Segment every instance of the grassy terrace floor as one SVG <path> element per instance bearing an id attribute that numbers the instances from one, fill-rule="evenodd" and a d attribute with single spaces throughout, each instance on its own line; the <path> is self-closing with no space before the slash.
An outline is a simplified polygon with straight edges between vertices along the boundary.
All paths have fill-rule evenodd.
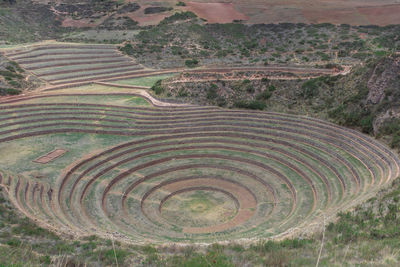
<path id="1" fill-rule="evenodd" d="M 124 85 L 139 86 L 144 86 L 151 87 L 159 80 L 161 80 L 169 78 L 175 75 L 173 74 L 166 74 L 164 75 L 151 76 L 149 77 L 137 78 L 122 80 L 113 81 L 112 83 Z"/>

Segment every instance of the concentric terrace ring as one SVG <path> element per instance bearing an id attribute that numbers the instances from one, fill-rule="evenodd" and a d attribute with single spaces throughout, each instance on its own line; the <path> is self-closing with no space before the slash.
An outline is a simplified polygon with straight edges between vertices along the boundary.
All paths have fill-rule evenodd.
<path id="1" fill-rule="evenodd" d="M 67 133 L 98 134 L 133 139 L 99 152 L 89 154 L 67 166 L 61 174 L 55 187 L 21 178 L 13 177 L 10 191 L 14 194 L 15 204 L 29 216 L 70 232 L 81 234 L 113 235 L 129 242 L 210 242 L 245 238 L 251 240 L 279 236 L 313 223 L 322 213 L 333 214 L 352 205 L 398 176 L 400 161 L 394 153 L 383 145 L 369 137 L 352 130 L 313 118 L 275 113 L 234 110 L 224 110 L 212 107 L 128 107 L 82 103 L 40 103 L 41 97 L 36 97 L 33 104 L 20 101 L 0 105 L 0 142 L 8 142 L 45 135 Z M 2 181 L 7 180 L 4 173 Z"/>

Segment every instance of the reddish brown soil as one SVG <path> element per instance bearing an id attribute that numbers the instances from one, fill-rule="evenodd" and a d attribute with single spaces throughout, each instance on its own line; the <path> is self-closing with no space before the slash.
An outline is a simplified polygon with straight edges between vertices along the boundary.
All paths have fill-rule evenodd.
<path id="1" fill-rule="evenodd" d="M 233 3 L 206 3 L 190 2 L 186 2 L 187 6 L 185 9 L 193 12 L 198 16 L 207 20 L 208 23 L 229 23 L 235 20 L 248 20 L 248 16 L 238 11 L 235 7 Z"/>
<path id="2" fill-rule="evenodd" d="M 363 25 L 374 24 L 381 25 L 396 24 L 400 24 L 399 7 L 399 3 L 395 0 L 314 0 L 310 1 L 298 0 L 223 0 L 193 0 L 186 2 L 187 6 L 183 7 L 176 7 L 177 0 L 160 0 L 152 1 L 151 4 L 174 7 L 176 10 L 154 14 L 144 14 L 144 9 L 149 6 L 150 1 L 140 0 L 125 0 L 125 2 L 135 2 L 140 4 L 141 8 L 135 12 L 122 14 L 130 17 L 142 26 L 153 25 L 157 24 L 166 17 L 171 15 L 177 10 L 188 10 L 194 12 L 200 17 L 205 18 L 210 23 L 222 23 L 231 22 L 236 19 L 241 20 L 246 20 L 249 24 L 290 22 L 293 23 L 320 23 L 325 22 L 337 24 Z M 61 24 L 65 27 L 74 27 L 78 28 L 87 27 L 93 27 L 99 24 L 109 16 L 107 15 L 100 20 L 94 22 L 87 19 L 78 20 L 74 20 L 70 17 L 62 18 L 65 15 L 54 12 L 63 20 Z"/>
<path id="3" fill-rule="evenodd" d="M 240 14 L 241 16 L 234 17 L 231 19 L 244 19 L 240 17 L 245 16 L 247 23 L 253 24 L 262 23 L 278 23 L 283 22 L 300 23 L 319 23 L 325 22 L 337 24 L 363 25 L 374 24 L 381 25 L 396 24 L 400 24 L 399 7 L 399 3 L 394 0 L 371 0 L 367 1 L 361 0 L 314 0 L 310 1 L 298 0 L 245 0 L 232 0 L 231 3 L 217 3 L 221 0 L 203 0 L 201 4 L 199 0 L 192 0 L 185 9 L 193 11 L 199 16 L 207 19 L 208 13 L 215 14 L 216 18 L 224 17 L 227 12 L 227 8 L 219 8 L 211 5 L 230 5 L 234 13 L 230 14 Z M 208 7 L 204 12 L 201 8 L 199 11 L 192 8 L 192 2 L 195 6 Z M 213 16 L 209 15 L 210 17 L 209 22 L 218 22 L 213 20 Z"/>
<path id="4" fill-rule="evenodd" d="M 362 14 L 366 16 L 370 24 L 378 25 L 399 24 L 400 24 L 400 4 L 396 4 L 392 5 L 373 7 L 358 7 L 357 10 Z"/>
<path id="5" fill-rule="evenodd" d="M 319 9 L 317 13 L 315 9 L 303 9 L 303 13 L 304 17 L 308 23 L 332 23 L 336 24 L 347 23 L 352 20 L 357 22 L 353 24 L 368 24 L 367 20 L 357 12 L 353 9 L 345 8 L 338 8 L 334 9 Z"/>
<path id="6" fill-rule="evenodd" d="M 47 153 L 47 154 L 40 157 L 33 161 L 34 162 L 38 163 L 45 164 L 61 156 L 68 151 L 64 150 L 65 149 L 55 149 L 54 151 Z"/>

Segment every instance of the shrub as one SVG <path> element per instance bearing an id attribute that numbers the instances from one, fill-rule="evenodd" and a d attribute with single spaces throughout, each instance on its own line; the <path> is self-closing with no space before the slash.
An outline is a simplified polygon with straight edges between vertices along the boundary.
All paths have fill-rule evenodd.
<path id="1" fill-rule="evenodd" d="M 199 63 L 200 62 L 196 59 L 190 59 L 185 61 L 185 65 L 190 68 L 196 67 Z"/>
<path id="2" fill-rule="evenodd" d="M 0 88 L 0 95 L 18 95 L 22 92 L 20 90 L 9 88 Z"/>
<path id="3" fill-rule="evenodd" d="M 174 8 L 170 7 L 162 7 L 156 6 L 158 7 L 148 7 L 144 9 L 144 14 L 150 14 L 161 13 L 166 11 L 170 11 Z"/>
<path id="4" fill-rule="evenodd" d="M 213 99 L 217 98 L 218 94 L 217 96 L 217 92 L 218 86 L 215 84 L 211 84 L 209 88 L 208 87 L 207 95 L 207 99 Z"/>
<path id="5" fill-rule="evenodd" d="M 301 90 L 302 89 L 301 97 L 302 96 L 307 99 L 312 98 L 318 95 L 319 94 L 319 90 L 318 88 L 319 86 L 318 79 L 311 79 L 302 84 Z"/>
<path id="6" fill-rule="evenodd" d="M 181 88 L 178 92 L 178 97 L 187 97 L 188 95 L 188 93 L 185 89 Z"/>
<path id="7" fill-rule="evenodd" d="M 10 70 L 4 71 L 5 70 L 1 71 L 0 70 L 0 75 L 5 77 L 7 80 L 7 78 L 11 79 L 13 78 L 22 79 L 23 77 L 23 76 L 14 72 L 8 71 Z"/>
<path id="8" fill-rule="evenodd" d="M 46 256 L 42 256 L 40 259 L 41 263 L 48 265 L 52 264 L 51 263 L 51 259 L 49 255 L 44 255 Z"/>
<path id="9" fill-rule="evenodd" d="M 217 99 L 217 105 L 221 107 L 226 106 L 227 102 L 225 98 L 221 96 L 220 95 Z"/>
<path id="10" fill-rule="evenodd" d="M 255 91 L 254 87 L 250 85 L 246 86 L 246 91 L 249 93 L 254 93 Z"/>
<path id="11" fill-rule="evenodd" d="M 14 61 L 10 61 L 9 63 L 13 66 L 14 66 L 17 71 L 20 72 L 24 72 L 24 70 L 20 67 L 18 63 Z"/>
<path id="12" fill-rule="evenodd" d="M 374 54 L 378 57 L 383 57 L 387 55 L 388 53 L 388 52 L 380 50 L 379 51 L 375 51 Z"/>
<path id="13" fill-rule="evenodd" d="M 119 50 L 128 55 L 133 55 L 135 51 L 134 50 L 133 46 L 132 45 L 128 43 L 129 44 L 127 44 L 124 46 L 120 48 L 119 49 Z"/>
<path id="14" fill-rule="evenodd" d="M 272 95 L 272 93 L 268 90 L 264 90 L 264 91 L 257 95 L 256 98 L 258 100 L 265 100 L 269 99 Z"/>
<path id="15" fill-rule="evenodd" d="M 373 116 L 371 115 L 367 115 L 369 116 L 364 117 L 360 120 L 361 128 L 362 126 L 362 131 L 365 133 L 372 133 L 373 131 Z"/>
<path id="16" fill-rule="evenodd" d="M 400 132 L 400 119 L 393 119 L 385 123 L 384 126 L 383 126 L 381 131 L 383 134 L 387 134 L 387 135 L 396 133 L 396 134 Z"/>
<path id="17" fill-rule="evenodd" d="M 83 244 L 82 247 L 84 250 L 92 250 L 96 249 L 97 245 L 94 241 L 89 241 L 91 242 L 85 243 Z"/>
<path id="18" fill-rule="evenodd" d="M 186 6 L 186 3 L 182 1 L 180 1 L 175 5 L 178 6 Z"/>
<path id="19" fill-rule="evenodd" d="M 7 66 L 6 69 L 11 72 L 16 72 L 14 68 L 15 67 L 9 66 Z"/>
<path id="20" fill-rule="evenodd" d="M 167 24 L 177 21 L 181 20 L 185 20 L 195 18 L 197 17 L 196 14 L 190 11 L 186 11 L 184 12 L 178 12 L 164 19 L 160 22 L 160 25 Z"/>
<path id="21" fill-rule="evenodd" d="M 107 250 L 103 250 L 99 251 L 99 256 L 103 262 L 110 265 L 116 263 L 116 261 L 120 264 L 122 264 L 125 260 L 125 259 L 129 254 L 129 252 L 125 250 L 119 249 L 115 249 L 115 254 L 113 249 L 109 249 Z"/>
<path id="22" fill-rule="evenodd" d="M 342 66 L 335 63 L 327 63 L 324 67 L 328 69 L 333 69 L 335 68 L 339 70 L 343 70 L 343 67 Z"/>
<path id="23" fill-rule="evenodd" d="M 162 80 L 158 80 L 151 88 L 151 91 L 152 89 L 155 93 L 155 94 L 159 95 L 163 93 L 165 89 L 163 88 L 162 83 L 161 85 Z"/>
<path id="24" fill-rule="evenodd" d="M 188 54 L 188 51 L 182 47 L 180 46 L 171 46 L 171 51 L 173 55 L 179 55 Z"/>
<path id="25" fill-rule="evenodd" d="M 74 246 L 69 244 L 63 243 L 57 243 L 54 248 L 57 252 L 57 253 L 62 255 L 69 254 L 73 253 L 75 250 Z"/>
<path id="26" fill-rule="evenodd" d="M 22 86 L 19 82 L 12 80 L 8 82 L 10 83 L 9 84 L 14 87 L 19 88 L 23 87 Z"/>
<path id="27" fill-rule="evenodd" d="M 21 245 L 21 241 L 18 239 L 16 238 L 12 238 L 7 241 L 7 245 L 8 245 L 12 247 L 17 247 Z"/>
<path id="28" fill-rule="evenodd" d="M 395 148 L 400 149 L 400 132 L 397 132 L 393 137 L 390 145 L 391 145 L 392 148 Z"/>
<path id="29" fill-rule="evenodd" d="M 238 108 L 251 109 L 258 110 L 262 110 L 266 108 L 266 103 L 262 101 L 258 100 L 249 101 L 243 100 L 239 100 L 241 101 L 237 101 L 234 103 L 234 107 Z"/>

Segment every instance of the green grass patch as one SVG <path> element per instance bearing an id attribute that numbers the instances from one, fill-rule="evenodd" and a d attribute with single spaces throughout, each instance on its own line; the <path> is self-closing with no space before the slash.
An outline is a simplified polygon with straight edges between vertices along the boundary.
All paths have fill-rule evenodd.
<path id="1" fill-rule="evenodd" d="M 113 83 L 125 85 L 140 86 L 144 86 L 151 87 L 159 80 L 161 80 L 169 78 L 175 75 L 176 74 L 165 74 L 161 75 L 153 76 L 137 78 L 122 80 L 113 81 Z"/>

